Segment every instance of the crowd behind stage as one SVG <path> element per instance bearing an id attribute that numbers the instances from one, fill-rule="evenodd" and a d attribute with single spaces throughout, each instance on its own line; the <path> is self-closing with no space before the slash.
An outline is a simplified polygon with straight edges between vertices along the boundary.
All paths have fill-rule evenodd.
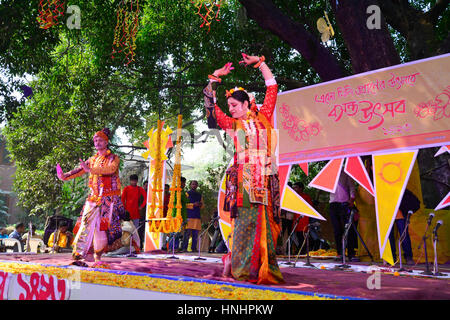
<path id="1" fill-rule="evenodd" d="M 347 261 L 360 261 L 355 251 L 358 247 L 357 227 L 359 217 L 358 210 L 355 205 L 356 189 L 354 182 L 344 171 L 339 178 L 335 193 L 330 193 L 329 206 L 329 221 L 321 221 L 281 209 L 281 219 L 282 231 L 277 242 L 277 254 L 282 255 L 299 253 L 304 255 L 307 250 L 311 251 L 334 248 L 337 253 L 336 260 L 342 260 L 342 239 L 345 229 L 345 225 L 352 215 L 354 228 L 350 228 L 348 233 L 346 251 Z M 203 215 L 208 215 L 209 223 L 202 223 L 202 217 L 201 210 L 204 206 L 202 196 L 197 190 L 198 184 L 197 180 L 192 180 L 186 189 L 186 179 L 182 176 L 181 181 L 183 191 L 181 200 L 182 206 L 181 212 L 183 220 L 180 232 L 165 234 L 163 238 L 162 250 L 179 252 L 197 252 L 199 243 L 199 233 L 207 230 L 201 240 L 203 244 L 201 250 L 206 251 L 205 242 L 209 253 L 227 253 L 227 246 L 221 234 L 219 226 L 219 219 L 217 211 L 211 214 L 204 211 Z M 144 248 L 146 201 L 147 197 L 148 181 L 143 181 L 142 186 L 138 185 L 139 177 L 133 174 L 129 178 L 130 184 L 123 189 L 121 198 L 127 212 L 121 221 L 122 235 L 120 241 L 116 241 L 108 250 L 107 256 L 119 255 L 142 252 Z M 19 222 L 12 231 L 5 228 L 0 228 L 0 239 L 9 238 L 17 239 L 21 246 L 21 251 L 25 251 L 28 238 L 42 239 L 49 252 L 71 252 L 72 243 L 77 230 L 77 223 L 72 233 L 68 221 L 62 221 L 50 230 L 47 224 L 46 232 L 50 235 L 44 238 L 36 233 L 34 224 L 29 231 L 24 223 Z M 406 215 L 408 211 L 416 212 L 419 208 L 420 203 L 417 197 L 406 188 L 405 193 L 395 219 L 395 225 L 400 235 L 405 233 L 405 238 L 402 244 L 402 250 L 406 264 L 414 264 L 409 234 L 406 224 Z M 288 182 L 289 186 L 313 207 L 317 205 L 305 191 L 303 183 L 299 181 L 294 183 Z M 335 242 L 325 240 L 321 233 L 321 226 L 326 223 L 331 223 Z M 167 216 L 169 207 L 170 195 L 169 185 L 165 184 L 164 197 L 163 216 Z M 393 254 L 394 262 L 396 259 L 396 246 L 393 228 L 389 237 Z M 0 251 L 6 251 L 3 242 Z M 174 208 L 171 215 L 177 215 Z M 306 242 L 305 234 L 310 238 Z M 305 243 L 309 243 L 308 249 Z"/>

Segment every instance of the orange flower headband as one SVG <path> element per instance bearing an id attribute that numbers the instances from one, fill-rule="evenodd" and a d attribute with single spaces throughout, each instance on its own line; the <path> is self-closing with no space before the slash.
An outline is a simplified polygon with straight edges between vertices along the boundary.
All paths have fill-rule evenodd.
<path id="1" fill-rule="evenodd" d="M 109 138 L 108 137 L 103 131 L 99 131 L 94 134 L 94 139 L 97 136 L 101 137 L 103 139 L 108 142 L 109 142 Z"/>
<path id="2" fill-rule="evenodd" d="M 228 98 L 236 91 L 244 91 L 249 96 L 250 102 L 250 110 L 254 111 L 258 111 L 258 108 L 257 108 L 254 96 L 248 93 L 244 88 L 240 87 L 235 87 L 234 89 L 226 90 L 226 97 Z"/>
<path id="3" fill-rule="evenodd" d="M 235 89 L 226 90 L 226 96 L 227 98 L 231 97 L 232 94 L 236 91 L 243 91 L 248 94 L 246 90 L 244 88 L 240 87 L 239 88 L 237 87 L 233 88 Z"/>

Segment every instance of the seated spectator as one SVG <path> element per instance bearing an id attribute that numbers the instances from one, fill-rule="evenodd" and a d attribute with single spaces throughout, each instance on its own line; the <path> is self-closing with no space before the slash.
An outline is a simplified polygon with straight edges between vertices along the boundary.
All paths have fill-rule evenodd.
<path id="1" fill-rule="evenodd" d="M 42 239 L 40 240 L 44 239 L 40 235 L 36 234 L 36 226 L 34 225 L 32 225 L 32 232 L 31 239 Z M 25 242 L 27 241 L 29 233 L 28 232 L 24 234 L 22 238 L 24 241 Z"/>
<path id="2" fill-rule="evenodd" d="M 9 237 L 8 232 L 6 228 L 1 228 L 0 231 L 0 239 L 4 238 L 8 238 Z"/>
<path id="3" fill-rule="evenodd" d="M 66 252 L 70 252 L 72 251 L 71 247 L 74 239 L 72 233 L 68 231 L 68 227 L 66 222 L 62 221 L 64 222 L 61 222 L 57 231 L 52 233 L 48 241 L 48 247 L 54 248 L 54 251 L 59 253 Z M 55 242 L 56 240 L 56 244 L 54 244 Z"/>
<path id="4" fill-rule="evenodd" d="M 25 233 L 25 227 L 24 223 L 18 223 L 17 225 L 16 223 L 15 229 L 9 236 L 9 238 L 13 238 L 18 240 L 21 242 L 22 250 L 23 252 L 24 246 L 24 242 L 22 236 L 23 233 Z"/>
<path id="5" fill-rule="evenodd" d="M 131 253 L 140 253 L 140 246 L 139 248 L 140 240 L 139 235 L 133 222 L 130 218 L 130 213 L 126 210 L 122 220 L 121 218 L 122 237 L 116 240 L 112 245 L 108 246 L 107 251 L 108 251 L 107 256 L 116 255 L 121 255 L 130 253 L 130 241 L 132 241 L 131 248 Z"/>
<path id="6" fill-rule="evenodd" d="M 140 238 L 138 230 L 135 226 L 133 221 L 130 217 L 130 213 L 126 210 L 125 213 L 121 218 L 122 238 L 118 239 L 110 246 L 108 246 L 108 252 L 112 254 L 120 254 L 129 253 L 130 249 L 130 241 L 132 241 L 131 246 L 131 252 L 139 253 L 141 250 L 139 245 L 140 243 Z"/>

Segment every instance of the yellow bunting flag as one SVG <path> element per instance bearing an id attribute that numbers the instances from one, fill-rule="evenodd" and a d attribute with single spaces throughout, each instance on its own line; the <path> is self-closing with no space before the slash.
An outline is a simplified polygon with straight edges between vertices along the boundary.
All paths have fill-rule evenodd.
<path id="1" fill-rule="evenodd" d="M 375 203 L 379 245 L 380 251 L 380 255 L 384 260 L 393 265 L 392 252 L 385 254 L 385 249 L 390 249 L 388 238 L 397 214 L 399 206 L 416 158 L 418 150 L 412 151 L 380 155 L 373 155 L 373 173 L 375 185 Z"/>
<path id="2" fill-rule="evenodd" d="M 281 201 L 281 208 L 288 211 L 310 217 L 315 218 L 321 220 L 326 220 L 310 205 L 299 195 L 290 187 L 287 184 L 284 189 Z"/>

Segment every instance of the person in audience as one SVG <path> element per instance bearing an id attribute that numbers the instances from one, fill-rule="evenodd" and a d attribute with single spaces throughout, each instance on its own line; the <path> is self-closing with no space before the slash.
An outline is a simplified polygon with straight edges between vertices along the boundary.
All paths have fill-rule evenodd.
<path id="1" fill-rule="evenodd" d="M 8 232 L 6 228 L 1 228 L 0 231 L 0 239 L 4 238 L 8 238 L 9 237 Z"/>
<path id="2" fill-rule="evenodd" d="M 134 174 L 130 176 L 130 184 L 123 189 L 121 199 L 126 211 L 130 212 L 130 218 L 138 229 L 139 225 L 140 216 L 139 209 L 146 207 L 146 201 L 142 201 L 142 205 L 139 205 L 139 200 L 141 196 L 144 199 L 146 199 L 146 194 L 143 188 L 137 185 L 138 181 L 138 176 Z"/>
<path id="3" fill-rule="evenodd" d="M 21 223 L 16 224 L 15 229 L 9 236 L 9 238 L 13 238 L 18 240 L 23 244 L 24 241 L 23 240 L 22 236 L 25 232 L 25 224 L 20 222 Z"/>
<path id="4" fill-rule="evenodd" d="M 71 248 L 73 243 L 74 238 L 72 234 L 68 229 L 68 224 L 64 221 L 59 224 L 59 229 L 54 232 L 50 236 L 48 242 L 48 247 L 53 248 L 53 252 L 62 253 L 72 252 Z"/>
<path id="5" fill-rule="evenodd" d="M 141 253 L 139 245 L 140 243 L 140 238 L 138 233 L 134 224 L 130 219 L 130 213 L 126 211 L 124 215 L 121 220 L 122 236 L 121 238 L 116 240 L 112 245 L 107 248 L 108 252 L 106 256 L 118 255 L 122 255 L 132 253 Z M 132 242 L 130 247 L 130 241 Z"/>
<path id="6" fill-rule="evenodd" d="M 354 206 L 354 202 L 356 195 L 356 189 L 353 180 L 344 172 L 342 172 L 338 180 L 338 181 L 335 193 L 330 193 L 329 208 L 330 218 L 333 228 L 336 245 L 336 248 L 338 255 L 335 260 L 340 260 L 343 254 L 344 254 L 342 246 L 342 239 L 345 229 L 345 224 L 347 223 L 350 216 L 350 211 Z M 355 254 L 355 248 L 357 248 L 357 236 L 353 228 L 351 228 L 348 233 L 347 248 L 349 261 L 357 261 Z"/>
<path id="7" fill-rule="evenodd" d="M 413 255 L 409 233 L 409 227 L 406 226 L 406 220 L 408 212 L 410 211 L 413 213 L 420 209 L 420 200 L 409 189 L 405 189 L 405 191 L 398 211 L 395 220 L 395 225 L 397 228 L 400 237 L 404 233 L 404 239 L 402 243 L 402 248 L 404 256 L 405 256 L 406 264 L 410 265 L 414 265 Z M 398 246 L 395 240 L 394 227 L 392 227 L 389 237 L 393 258 L 396 262 L 396 250 Z"/>
<path id="8" fill-rule="evenodd" d="M 190 184 L 190 190 L 186 193 L 188 194 L 187 213 L 187 219 L 188 217 L 185 233 L 184 231 L 183 245 L 182 250 L 187 252 L 189 239 L 192 235 L 192 242 L 191 246 L 192 252 L 197 251 L 197 245 L 198 233 L 201 229 L 201 220 L 200 209 L 204 207 L 201 193 L 197 192 L 198 184 L 197 180 L 192 180 Z"/>
<path id="9" fill-rule="evenodd" d="M 170 234 L 170 239 L 167 245 L 168 252 L 173 248 L 178 251 L 179 249 L 179 242 L 184 230 L 187 223 L 187 205 L 189 201 L 188 196 L 184 189 L 186 184 L 186 180 L 185 176 L 180 178 L 181 198 L 181 208 L 182 224 L 180 232 L 175 232 Z M 175 218 L 177 213 L 176 204 L 177 206 L 176 192 L 174 191 L 172 215 Z M 172 242 L 174 238 L 174 245 Z M 184 238 L 183 241 L 184 243 Z"/>
<path id="10" fill-rule="evenodd" d="M 39 239 L 43 240 L 43 237 L 37 234 L 36 233 L 36 226 L 34 225 L 32 225 L 31 239 Z M 28 232 L 26 233 L 22 236 L 22 238 L 24 241 L 25 242 L 27 241 L 29 233 Z"/>

